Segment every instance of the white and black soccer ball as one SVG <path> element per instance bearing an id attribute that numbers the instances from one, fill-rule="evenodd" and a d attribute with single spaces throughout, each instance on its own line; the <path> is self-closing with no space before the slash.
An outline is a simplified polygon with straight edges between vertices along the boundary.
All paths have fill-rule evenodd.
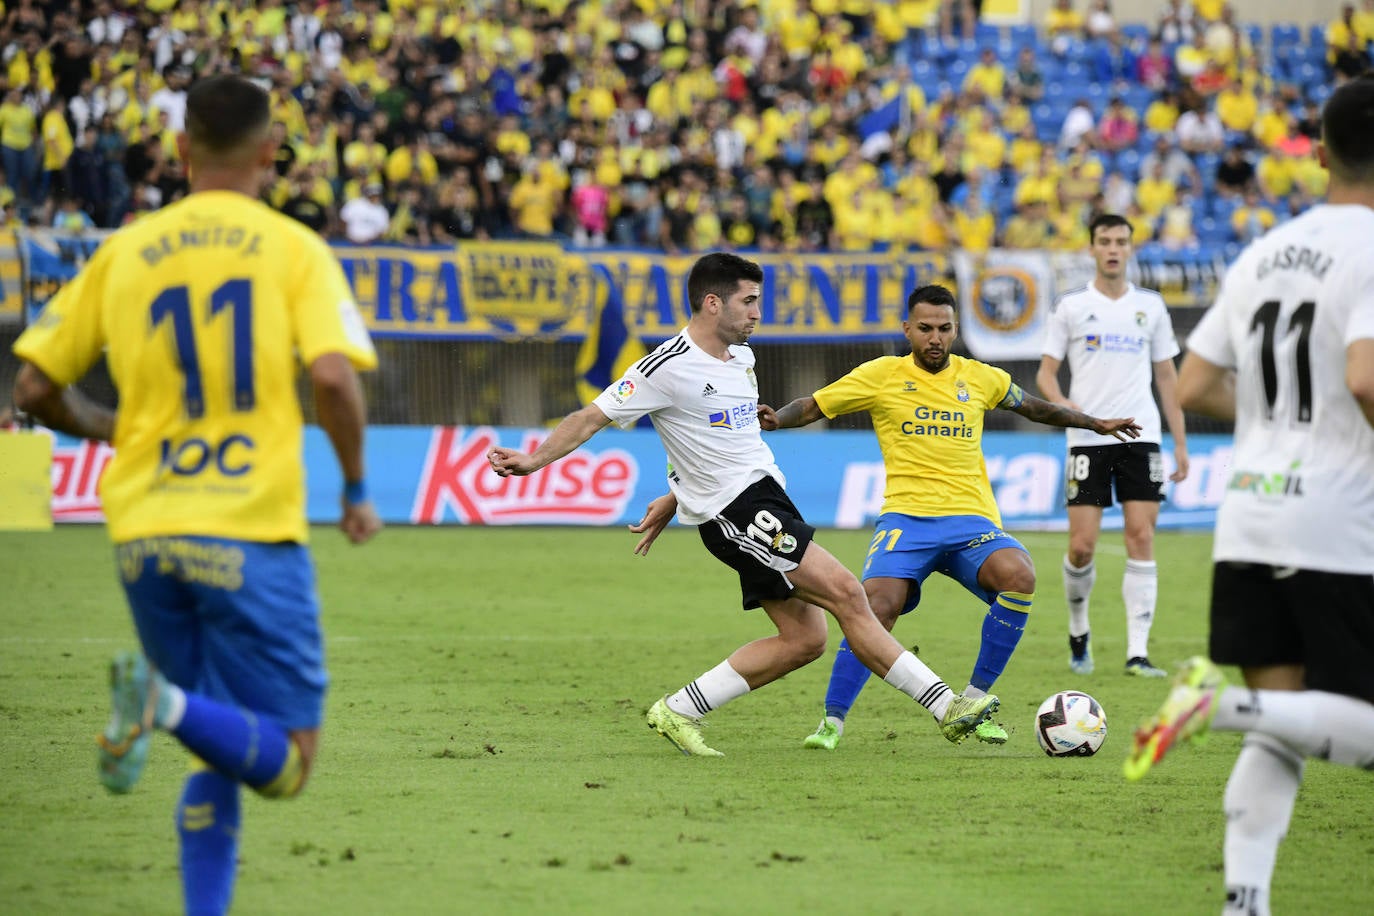
<path id="1" fill-rule="evenodd" d="M 1092 756 L 1102 747 L 1107 735 L 1107 723 L 1104 710 L 1094 698 L 1083 692 L 1070 690 L 1056 693 L 1047 698 L 1036 711 L 1035 732 L 1040 746 L 1049 756 Z"/>

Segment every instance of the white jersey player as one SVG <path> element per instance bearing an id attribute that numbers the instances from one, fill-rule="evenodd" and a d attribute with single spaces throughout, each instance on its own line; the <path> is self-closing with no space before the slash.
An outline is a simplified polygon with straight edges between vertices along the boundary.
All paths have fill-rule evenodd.
<path id="1" fill-rule="evenodd" d="M 1091 674 L 1094 666 L 1090 646 L 1089 600 L 1096 576 L 1094 558 L 1104 508 L 1113 505 L 1113 490 L 1122 507 L 1127 562 L 1121 587 L 1127 615 L 1126 674 L 1153 677 L 1166 675 L 1148 659 L 1148 642 L 1158 591 L 1153 539 L 1165 485 L 1160 415 L 1150 385 L 1157 386 L 1174 445 L 1175 469 L 1169 479 L 1179 481 L 1187 475 L 1188 459 L 1184 418 L 1176 396 L 1176 373 L 1173 360 L 1179 351 L 1167 308 L 1158 293 L 1131 285 L 1125 277 L 1132 246 L 1130 222 L 1114 214 L 1096 216 L 1090 227 L 1090 251 L 1097 265 L 1094 280 L 1085 287 L 1062 295 L 1049 321 L 1037 382 L 1046 400 L 1073 407 L 1095 416 L 1131 416 L 1142 428 L 1140 439 L 1126 443 L 1082 429 L 1068 429 L 1068 457 L 1065 471 L 1069 542 L 1062 569 L 1069 614 L 1070 667 L 1077 674 Z M 1058 373 L 1066 358 L 1072 378 L 1068 398 L 1060 388 Z"/>
<path id="2" fill-rule="evenodd" d="M 650 708 L 647 723 L 687 755 L 720 756 L 700 735 L 700 718 L 710 711 L 821 656 L 828 638 L 823 608 L 837 619 L 855 654 L 865 665 L 930 710 L 946 738 L 959 744 L 999 707 L 997 696 L 957 696 L 935 673 L 898 644 L 872 613 L 858 579 L 813 539 L 814 533 L 783 490 L 784 479 L 761 435 L 760 415 L 772 416 L 771 408 L 759 404 L 752 352 L 745 344 L 760 319 L 761 267 L 728 252 L 699 258 L 689 274 L 687 288 L 692 317 L 683 331 L 641 360 L 586 407 L 566 417 L 531 455 L 497 446 L 487 455 L 494 471 L 503 476 L 529 474 L 570 453 L 613 420 L 626 427 L 648 414 L 667 451 L 670 494 L 653 501 L 634 531 L 644 534 L 635 551 L 644 554 L 677 509 L 684 523 L 696 524 L 705 547 L 738 573 L 745 609 L 763 607 L 778 633 L 750 643 L 735 651 L 723 662 Z"/>
<path id="3" fill-rule="evenodd" d="M 1125 771 L 1129 779 L 1141 778 L 1175 744 L 1212 728 L 1247 733 L 1225 791 L 1227 913 L 1268 915 L 1270 883 L 1279 844 L 1287 830 L 1307 757 L 1374 770 L 1374 265 L 1369 246 L 1374 234 L 1374 78 L 1366 76 L 1336 88 L 1323 111 L 1321 157 L 1330 174 L 1328 201 L 1254 241 L 1229 270 L 1217 300 L 1191 337 L 1178 384 L 1182 403 L 1191 410 L 1235 422 L 1234 463 L 1217 524 L 1208 658 L 1187 663 L 1163 707 L 1137 734 Z M 1227 686 L 1215 663 L 1240 666 L 1248 689 Z"/>

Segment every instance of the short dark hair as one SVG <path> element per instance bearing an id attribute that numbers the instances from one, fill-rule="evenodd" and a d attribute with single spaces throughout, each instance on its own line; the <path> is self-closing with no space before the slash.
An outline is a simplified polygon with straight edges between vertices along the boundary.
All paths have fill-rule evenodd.
<path id="1" fill-rule="evenodd" d="M 687 280 L 687 293 L 692 313 L 700 312 L 706 296 L 712 293 L 725 302 L 735 291 L 741 281 L 763 282 L 763 270 L 757 263 L 728 252 L 714 252 L 703 256 L 693 265 Z"/>
<path id="2" fill-rule="evenodd" d="M 267 92 L 244 77 L 234 74 L 221 74 L 198 80 L 189 91 L 187 97 L 186 126 L 192 144 L 212 154 L 224 154 L 235 150 L 246 142 L 267 130 L 271 119 L 270 101 Z"/>
<path id="3" fill-rule="evenodd" d="M 1367 71 L 1360 76 L 1346 83 L 1335 90 L 1326 102 L 1322 115 L 1321 137 L 1327 152 L 1327 166 L 1333 177 L 1345 182 L 1364 183 L 1374 181 L 1374 73 Z"/>
<path id="4" fill-rule="evenodd" d="M 1100 213 L 1091 220 L 1089 227 L 1089 243 L 1095 241 L 1097 230 L 1105 228 L 1125 227 L 1129 232 L 1133 233 L 1133 228 L 1129 220 L 1117 214 L 1109 213 Z"/>
<path id="5" fill-rule="evenodd" d="M 951 307 L 957 313 L 957 301 L 951 291 L 942 285 L 931 284 L 918 287 L 909 294 L 907 301 L 907 311 L 909 316 L 917 304 Z"/>

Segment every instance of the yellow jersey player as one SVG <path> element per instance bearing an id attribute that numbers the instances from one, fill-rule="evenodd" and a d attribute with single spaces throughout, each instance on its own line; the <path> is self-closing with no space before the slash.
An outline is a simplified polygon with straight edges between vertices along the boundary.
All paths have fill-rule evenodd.
<path id="1" fill-rule="evenodd" d="M 355 369 L 375 367 L 376 357 L 341 268 L 318 236 L 256 200 L 261 181 L 274 162 L 268 95 L 241 76 L 223 75 L 200 80 L 189 92 L 182 156 L 192 168 L 190 196 L 112 235 L 14 345 L 23 362 L 15 383 L 15 403 L 52 429 L 114 443 L 115 455 L 102 480 L 101 495 L 119 571 L 144 651 L 117 654 L 111 669 L 113 715 L 99 742 L 100 778 L 111 791 L 129 792 L 141 773 L 154 727 L 170 732 L 194 755 L 197 767 L 185 784 L 177 813 L 186 911 L 223 913 L 230 904 L 236 867 L 240 783 L 271 799 L 296 795 L 306 781 L 317 746 L 326 682 L 313 569 L 306 545 L 301 413 L 294 384 L 300 364 L 309 368 L 321 424 L 331 438 L 345 479 L 341 527 L 353 543 L 366 542 L 381 526 L 365 490 L 363 452 L 365 408 Z M 117 413 L 96 405 L 71 388 L 104 351 L 120 398 Z"/>
<path id="2" fill-rule="evenodd" d="M 863 571 L 863 585 L 875 615 L 890 630 L 899 615 L 916 608 L 924 580 L 935 570 L 953 578 L 987 605 L 979 654 L 964 697 L 984 696 L 1004 670 L 1024 630 L 1033 601 L 1035 570 L 1026 549 L 1002 529 L 981 448 L 985 412 L 1001 407 L 1047 425 L 1088 428 L 1126 440 L 1140 431 L 1131 418 L 1103 420 L 1026 395 L 1004 370 L 949 352 L 958 332 L 954 294 L 940 285 L 920 286 L 909 295 L 903 328 L 912 353 L 869 360 L 829 386 L 774 411 L 759 407 L 764 429 L 790 428 L 857 411 L 869 411 L 884 460 L 887 489 Z M 805 746 L 834 750 L 843 731 L 845 718 L 867 680 L 868 672 L 843 642 L 833 666 L 820 728 L 806 739 Z M 1006 743 L 1007 731 L 989 719 L 974 729 L 975 738 L 994 744 Z"/>

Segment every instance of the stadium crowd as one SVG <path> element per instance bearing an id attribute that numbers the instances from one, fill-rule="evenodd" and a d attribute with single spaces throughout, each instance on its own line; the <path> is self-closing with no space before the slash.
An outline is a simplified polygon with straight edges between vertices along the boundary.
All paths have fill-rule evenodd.
<path id="1" fill-rule="evenodd" d="M 1093 213 L 1112 210 L 1131 217 L 1138 241 L 1180 248 L 1244 241 L 1320 196 L 1326 176 L 1314 157 L 1320 104 L 1336 83 L 1367 68 L 1374 43 L 1374 0 L 1315 27 L 1244 25 L 1221 0 L 1164 0 L 1152 23 L 1118 23 L 1107 0 L 1057 0 L 1040 24 L 999 28 L 980 22 L 973 0 L 613 0 L 337 0 L 292 3 L 281 0 L 23 0 L 3 4 L 0 124 L 1 203 L 10 222 L 78 229 L 120 226 L 185 194 L 187 177 L 177 148 L 189 82 L 197 76 L 234 69 L 270 85 L 281 149 L 267 201 L 333 239 L 433 244 L 476 238 L 526 237 L 692 251 L 720 248 L 862 251 L 876 247 L 1079 248 Z"/>

